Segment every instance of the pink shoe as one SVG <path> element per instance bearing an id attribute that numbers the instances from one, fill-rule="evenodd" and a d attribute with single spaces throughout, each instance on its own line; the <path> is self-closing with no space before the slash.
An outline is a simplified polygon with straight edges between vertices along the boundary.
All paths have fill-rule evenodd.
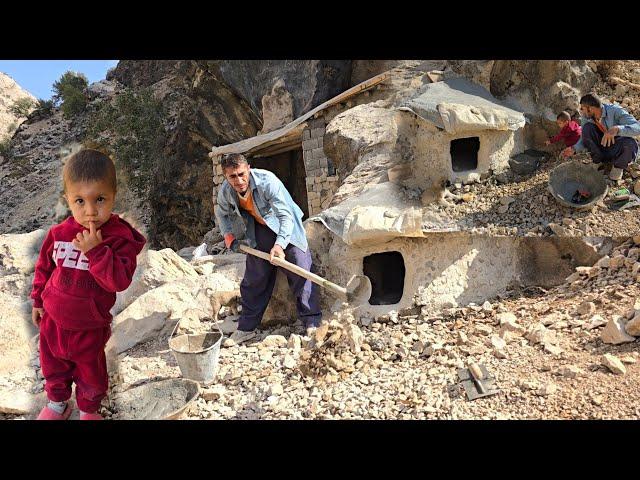
<path id="1" fill-rule="evenodd" d="M 70 417 L 72 410 L 71 406 L 68 403 L 63 414 L 59 414 L 53 410 L 46 406 L 42 409 L 37 418 L 37 420 L 66 420 Z"/>
<path id="2" fill-rule="evenodd" d="M 96 412 L 97 413 L 81 413 L 80 416 L 80 420 L 103 420 L 103 418 L 100 414 Z"/>

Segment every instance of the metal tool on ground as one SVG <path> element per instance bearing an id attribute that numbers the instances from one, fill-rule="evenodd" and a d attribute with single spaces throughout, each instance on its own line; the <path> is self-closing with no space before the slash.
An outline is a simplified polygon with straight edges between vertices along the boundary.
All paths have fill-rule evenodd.
<path id="1" fill-rule="evenodd" d="M 355 306 L 362 305 L 370 299 L 372 290 L 371 282 L 367 276 L 363 275 L 353 275 L 347 283 L 346 288 L 340 286 L 283 259 L 275 257 L 274 264 L 305 278 L 325 288 L 350 304 Z M 256 256 L 270 262 L 270 255 L 266 253 L 241 244 L 239 249 L 246 253 Z"/>
<path id="2" fill-rule="evenodd" d="M 497 394 L 499 391 L 496 386 L 494 378 L 490 376 L 485 366 L 476 363 L 472 363 L 466 368 L 458 369 L 458 375 L 460 382 L 464 388 L 469 400 L 474 400 L 480 398 Z"/>

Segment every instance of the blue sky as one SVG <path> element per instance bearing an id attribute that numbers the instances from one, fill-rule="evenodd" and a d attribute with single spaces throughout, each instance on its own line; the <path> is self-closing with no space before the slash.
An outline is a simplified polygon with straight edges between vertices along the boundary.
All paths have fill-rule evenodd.
<path id="1" fill-rule="evenodd" d="M 117 65 L 118 60 L 0 60 L 0 71 L 12 77 L 19 85 L 37 98 L 50 99 L 53 94 L 52 85 L 57 80 L 68 70 L 83 73 L 91 83 L 104 79 L 108 69 Z"/>

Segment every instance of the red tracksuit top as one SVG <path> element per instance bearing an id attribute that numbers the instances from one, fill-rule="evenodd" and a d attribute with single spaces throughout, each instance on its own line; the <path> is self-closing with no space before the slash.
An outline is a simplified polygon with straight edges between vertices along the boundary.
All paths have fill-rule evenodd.
<path id="1" fill-rule="evenodd" d="M 77 234 L 87 229 L 70 217 L 63 222 L 50 228 L 42 245 L 36 266 L 31 295 L 34 307 L 43 308 L 59 327 L 71 330 L 87 330 L 109 326 L 112 318 L 110 311 L 116 301 L 116 292 L 125 290 L 130 284 L 137 265 L 136 258 L 146 242 L 145 238 L 127 222 L 116 214 L 112 214 L 109 220 L 99 228 L 104 241 L 84 254 L 71 243 Z"/>
<path id="2" fill-rule="evenodd" d="M 575 145 L 581 137 L 581 127 L 575 120 L 570 120 L 562 129 L 559 134 L 555 135 L 550 139 L 550 143 L 555 143 L 562 139 L 567 147 Z"/>

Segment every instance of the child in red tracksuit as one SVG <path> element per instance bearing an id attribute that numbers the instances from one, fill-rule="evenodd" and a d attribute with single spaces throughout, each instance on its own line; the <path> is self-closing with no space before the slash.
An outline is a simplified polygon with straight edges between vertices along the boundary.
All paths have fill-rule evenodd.
<path id="1" fill-rule="evenodd" d="M 40 329 L 40 359 L 42 371 L 46 381 L 45 388 L 49 401 L 39 414 L 38 419 L 61 420 L 69 418 L 71 409 L 67 402 L 71 395 L 72 382 L 76 383 L 76 399 L 82 420 L 101 419 L 98 409 L 109 388 L 104 347 L 110 335 L 111 309 L 115 302 L 116 292 L 125 290 L 130 284 L 136 267 L 136 258 L 146 242 L 145 238 L 128 223 L 112 212 L 116 194 L 116 177 L 114 164 L 109 157 L 98 151 L 85 149 L 73 155 L 64 166 L 63 175 L 65 196 L 73 215 L 49 230 L 42 245 L 36 266 L 31 295 L 33 301 L 32 320 Z"/>
<path id="2" fill-rule="evenodd" d="M 564 111 L 557 115 L 556 123 L 560 129 L 560 133 L 552 137 L 544 143 L 547 146 L 551 144 L 563 140 L 566 147 L 574 146 L 579 140 L 581 136 L 581 127 L 577 122 L 573 120 L 568 112 Z"/>

